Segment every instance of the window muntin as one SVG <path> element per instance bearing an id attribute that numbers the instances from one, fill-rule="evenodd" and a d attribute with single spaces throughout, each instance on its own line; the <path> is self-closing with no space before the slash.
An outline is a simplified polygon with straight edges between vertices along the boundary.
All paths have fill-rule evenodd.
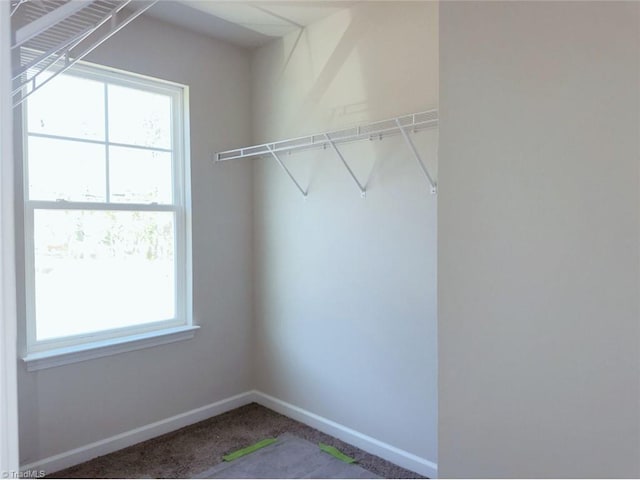
<path id="1" fill-rule="evenodd" d="M 27 352 L 34 352 L 190 324 L 188 245 L 186 165 L 184 147 L 184 86 L 94 67 L 82 65 L 58 76 L 45 88 L 29 97 L 24 106 L 26 292 L 27 304 Z"/>

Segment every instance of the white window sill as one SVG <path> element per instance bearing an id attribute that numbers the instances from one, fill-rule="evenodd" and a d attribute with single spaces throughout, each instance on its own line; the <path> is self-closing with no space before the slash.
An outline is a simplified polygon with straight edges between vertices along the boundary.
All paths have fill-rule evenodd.
<path id="1" fill-rule="evenodd" d="M 26 364 L 28 371 L 35 371 L 98 358 L 185 340 L 193 338 L 200 326 L 182 326 L 167 329 L 89 343 L 28 354 L 22 359 Z"/>

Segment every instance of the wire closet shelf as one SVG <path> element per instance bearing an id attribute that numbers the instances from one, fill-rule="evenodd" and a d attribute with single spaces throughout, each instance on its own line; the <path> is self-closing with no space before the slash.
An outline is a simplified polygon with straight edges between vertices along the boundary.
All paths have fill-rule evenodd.
<path id="1" fill-rule="evenodd" d="M 152 6 L 158 0 L 10 0 L 11 9 L 12 35 L 11 50 L 20 59 L 14 67 L 12 76 L 13 86 L 12 94 L 14 106 L 19 105 L 30 95 L 42 87 L 56 76 L 64 72 Z"/>
<path id="2" fill-rule="evenodd" d="M 357 178 L 347 163 L 337 145 L 362 140 L 382 139 L 384 136 L 401 134 L 419 165 L 430 186 L 432 195 L 437 193 L 437 185 L 411 138 L 410 133 L 438 126 L 438 110 L 431 110 L 405 115 L 350 128 L 289 139 L 219 152 L 214 155 L 214 162 L 221 162 L 245 158 L 253 158 L 265 156 L 273 157 L 293 182 L 301 193 L 306 197 L 308 192 L 301 187 L 292 174 L 279 157 L 278 153 L 289 153 L 317 148 L 331 148 L 342 162 L 357 185 L 362 196 L 365 197 L 366 189 Z"/>

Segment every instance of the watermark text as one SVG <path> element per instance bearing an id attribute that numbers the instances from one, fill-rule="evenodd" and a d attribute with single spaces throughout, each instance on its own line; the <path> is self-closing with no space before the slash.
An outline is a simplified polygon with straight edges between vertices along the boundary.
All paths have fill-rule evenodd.
<path id="1" fill-rule="evenodd" d="M 45 477 L 46 473 L 44 470 L 25 470 L 21 471 L 0 471 L 0 479 L 40 479 Z"/>

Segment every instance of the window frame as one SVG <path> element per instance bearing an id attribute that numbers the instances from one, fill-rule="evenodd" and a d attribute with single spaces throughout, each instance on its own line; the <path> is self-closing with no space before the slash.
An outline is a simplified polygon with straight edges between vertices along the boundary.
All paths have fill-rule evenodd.
<path id="1" fill-rule="evenodd" d="M 72 355 L 66 360 L 55 360 L 52 366 L 47 362 L 34 370 L 94 357 L 86 352 L 92 349 L 98 350 L 96 357 L 192 337 L 197 326 L 193 326 L 192 297 L 191 218 L 188 86 L 86 62 L 79 62 L 64 73 L 78 77 L 98 81 L 104 84 L 105 119 L 104 140 L 95 140 L 37 133 L 31 134 L 28 129 L 28 98 L 22 105 L 22 165 L 24 229 L 25 303 L 25 361 L 40 363 L 48 357 Z M 37 341 L 36 336 L 37 322 L 35 308 L 35 272 L 34 211 L 41 210 L 70 210 L 172 212 L 174 216 L 174 239 L 175 317 L 171 319 Z M 109 147 L 116 146 L 152 151 L 167 151 L 171 152 L 173 197 L 171 204 L 112 202 L 107 193 L 105 201 L 30 200 L 29 188 L 29 154 L 28 145 L 30 136 L 103 145 L 105 150 L 106 181 L 109 185 Z M 107 85 L 121 86 L 169 96 L 171 100 L 171 144 L 170 149 L 110 142 L 109 138 Z M 78 360 L 72 358 L 76 352 L 83 352 Z"/>

